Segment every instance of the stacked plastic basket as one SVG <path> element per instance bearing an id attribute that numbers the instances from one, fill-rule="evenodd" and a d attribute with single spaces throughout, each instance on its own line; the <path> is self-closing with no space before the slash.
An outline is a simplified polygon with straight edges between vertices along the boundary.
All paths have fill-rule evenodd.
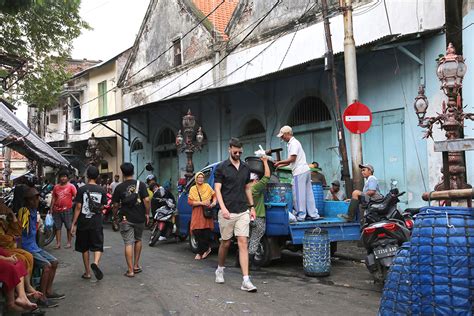
<path id="1" fill-rule="evenodd" d="M 321 183 L 314 183 L 316 184 L 312 184 L 312 188 L 316 206 L 316 207 L 321 213 L 324 209 L 324 191 L 322 186 Z"/>
<path id="2" fill-rule="evenodd" d="M 385 285 L 380 308 L 380 315 L 472 315 L 474 306 L 474 209 L 449 207 L 425 207 L 416 217 L 411 242 L 403 245 L 390 269 Z"/>

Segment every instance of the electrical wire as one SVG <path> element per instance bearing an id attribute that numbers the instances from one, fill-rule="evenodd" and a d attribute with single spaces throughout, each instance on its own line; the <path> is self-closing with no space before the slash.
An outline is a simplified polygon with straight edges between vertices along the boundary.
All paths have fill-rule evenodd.
<path id="1" fill-rule="evenodd" d="M 222 0 L 221 3 L 216 6 L 210 13 L 205 16 L 196 24 L 181 37 L 181 39 L 185 38 L 188 35 L 200 25 L 211 15 L 227 0 Z M 132 78 L 149 66 L 161 57 L 171 49 L 173 48 L 173 44 L 161 53 L 146 65 L 138 70 L 138 71 L 129 76 L 127 80 L 131 79 Z M 102 97 L 112 91 L 116 89 L 117 89 L 117 85 L 114 86 L 103 93 L 93 98 L 69 108 L 72 109 L 85 105 L 94 101 Z"/>
<path id="2" fill-rule="evenodd" d="M 275 39 L 266 47 L 262 51 L 245 63 L 240 66 L 230 73 L 223 77 L 221 77 L 219 81 L 209 84 L 203 88 L 206 89 L 214 85 L 221 83 L 222 81 L 250 63 L 270 47 L 274 43 L 276 39 L 280 38 L 284 34 L 280 32 L 280 35 Z M 257 23 L 262 19 L 264 15 L 258 18 L 258 19 L 251 23 L 238 33 L 229 38 L 227 42 L 227 46 L 234 39 L 236 38 L 246 30 Z M 178 79 L 189 72 L 183 72 L 153 92 L 153 94 L 161 90 Z M 316 6 L 314 3 L 310 8 L 306 10 L 303 14 L 297 21 L 301 20 L 308 12 Z M 143 89 L 150 86 L 155 85 L 155 82 L 152 82 L 146 85 L 140 87 Z M 143 101 L 147 96 L 139 101 L 139 102 Z M 309 0 L 308 2 L 308 3 L 312 0 Z M 287 51 L 288 53 L 289 47 Z M 291 42 L 290 45 L 291 47 Z"/>
<path id="3" fill-rule="evenodd" d="M 283 33 L 280 33 L 279 36 L 274 39 L 265 47 L 262 50 L 249 60 L 244 63 L 235 69 L 233 71 L 222 77 L 216 82 L 214 82 L 204 87 L 204 89 L 206 89 L 210 87 L 215 85 L 216 87 L 223 81 L 244 67 L 249 64 L 262 54 L 280 38 L 283 36 Z M 301 17 L 296 20 L 299 21 L 304 18 L 304 16 L 316 5 L 313 5 L 303 13 Z M 289 46 L 287 50 L 287 53 L 291 45 L 292 41 Z M 285 55 L 284 59 L 286 57 L 286 53 Z M 294 35 L 293 38 L 294 40 Z M 281 63 L 280 66 L 281 68 Z"/>
<path id="4" fill-rule="evenodd" d="M 141 68 L 136 72 L 129 76 L 127 80 L 129 80 L 135 76 L 148 67 L 157 60 L 174 47 L 174 45 L 170 45 L 166 50 L 161 53 L 144 66 Z M 208 14 L 204 17 L 194 26 L 184 34 L 181 38 L 182 39 L 184 38 L 197 28 L 200 25 L 211 15 L 223 4 L 224 4 L 226 0 L 222 0 L 220 4 L 219 4 Z"/>
<path id="5" fill-rule="evenodd" d="M 390 35 L 393 35 L 390 21 L 387 8 L 386 1 L 387 0 L 383 0 L 384 8 L 385 8 L 385 12 L 388 24 Z"/>
<path id="6" fill-rule="evenodd" d="M 376 3 L 369 7 L 365 8 L 359 8 L 361 9 L 359 11 L 355 10 L 354 9 L 353 16 L 359 16 L 364 14 L 374 9 L 379 6 L 382 2 L 382 0 L 377 0 Z"/>
<path id="7" fill-rule="evenodd" d="M 294 33 L 287 49 L 278 68 L 279 71 L 280 69 L 283 64 L 290 49 L 298 31 L 299 31 L 300 25 L 301 24 L 298 24 L 296 30 Z M 308 11 L 309 12 L 316 4 L 316 3 L 313 4 L 310 9 L 307 9 L 310 2 L 310 0 L 308 0 L 305 10 L 305 11 L 302 16 L 298 19 L 298 23 L 299 23 L 299 19 L 300 21 Z"/>
<path id="8" fill-rule="evenodd" d="M 187 88 L 196 82 L 201 79 L 207 74 L 219 65 L 243 42 L 250 36 L 253 32 L 268 16 L 281 2 L 283 0 L 277 0 L 275 4 L 271 8 L 263 17 L 250 31 L 250 32 L 245 35 L 242 40 L 241 40 L 233 47 L 216 63 L 198 77 L 176 91 L 170 94 L 155 102 L 163 101 L 179 93 Z M 153 91 L 153 92 L 141 99 L 141 101 L 147 98 L 157 92 L 157 90 Z M 137 105 L 141 102 L 134 104 Z"/>

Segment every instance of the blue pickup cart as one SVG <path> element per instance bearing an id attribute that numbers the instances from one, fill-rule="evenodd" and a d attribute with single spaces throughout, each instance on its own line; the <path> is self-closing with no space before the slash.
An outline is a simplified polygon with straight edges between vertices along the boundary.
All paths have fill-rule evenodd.
<path id="1" fill-rule="evenodd" d="M 331 242 L 331 255 L 337 250 L 337 241 L 359 240 L 360 236 L 360 226 L 358 221 L 347 223 L 337 217 L 337 214 L 347 213 L 348 203 L 344 202 L 324 201 L 319 207 L 319 213 L 323 218 L 316 221 L 294 222 L 290 222 L 288 213 L 292 207 L 292 201 L 277 202 L 270 196 L 266 196 L 266 234 L 261 240 L 259 250 L 255 257 L 263 266 L 268 264 L 273 260 L 281 257 L 281 251 L 285 249 L 296 251 L 302 249 L 304 232 L 319 227 L 328 231 L 328 235 Z M 194 178 L 187 185 L 184 191 L 180 196 L 178 200 L 178 207 L 180 224 L 179 227 L 181 236 L 189 236 L 190 249 L 195 252 L 197 248 L 196 242 L 189 232 L 192 208 L 187 204 L 189 188 L 194 185 Z M 219 163 L 215 163 L 201 170 L 205 175 L 206 180 L 213 188 L 214 184 L 214 171 Z M 218 241 L 219 233 L 218 223 L 216 219 L 215 224 L 215 237 Z"/>

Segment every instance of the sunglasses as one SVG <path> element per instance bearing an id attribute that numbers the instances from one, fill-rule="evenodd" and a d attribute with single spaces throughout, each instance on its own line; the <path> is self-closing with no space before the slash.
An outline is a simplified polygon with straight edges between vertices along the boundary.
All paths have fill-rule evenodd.
<path id="1" fill-rule="evenodd" d="M 236 151 L 231 153 L 234 155 L 242 155 L 243 151 Z"/>

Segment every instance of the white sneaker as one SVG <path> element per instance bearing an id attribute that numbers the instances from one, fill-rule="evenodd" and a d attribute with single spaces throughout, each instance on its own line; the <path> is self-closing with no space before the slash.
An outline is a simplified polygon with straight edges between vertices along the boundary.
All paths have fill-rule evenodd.
<path id="1" fill-rule="evenodd" d="M 167 240 L 167 238 L 163 236 L 159 236 L 159 240 L 158 238 L 159 241 L 163 241 Z"/>
<path id="2" fill-rule="evenodd" d="M 224 277 L 224 271 L 216 270 L 215 273 L 216 277 L 215 282 L 221 284 L 225 282 Z"/>
<path id="3" fill-rule="evenodd" d="M 246 281 L 243 281 L 242 283 L 241 290 L 249 292 L 257 292 L 257 288 L 254 286 L 250 280 Z"/>

